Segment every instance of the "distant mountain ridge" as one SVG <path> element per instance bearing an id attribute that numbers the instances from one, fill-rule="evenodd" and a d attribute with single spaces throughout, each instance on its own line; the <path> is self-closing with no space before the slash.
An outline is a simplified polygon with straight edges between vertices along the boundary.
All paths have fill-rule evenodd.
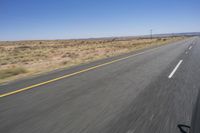
<path id="1" fill-rule="evenodd" d="M 123 40 L 127 39 L 142 38 L 149 38 L 151 37 L 150 33 L 149 35 L 143 35 L 127 36 L 115 36 L 111 37 L 113 36 L 109 37 L 94 37 L 88 38 L 72 39 L 74 38 L 70 39 L 44 39 L 40 40 L 42 39 L 36 40 L 15 40 L 18 41 L 38 41 L 53 40 Z M 155 38 L 169 37 L 184 36 L 200 36 L 200 32 L 187 32 L 183 33 L 172 33 L 156 34 L 152 34 L 152 37 Z M 0 42 L 8 42 L 6 41 L 1 41 L 0 39 Z M 15 41 L 10 41 L 13 42 Z"/>
<path id="2" fill-rule="evenodd" d="M 149 38 L 151 37 L 150 33 L 149 35 L 145 35 L 131 36 L 125 36 L 111 37 L 107 37 L 93 38 L 77 39 L 74 40 L 110 40 L 114 39 L 118 40 L 119 38 L 119 40 L 124 39 L 139 38 Z M 200 36 L 200 32 L 187 32 L 183 33 L 172 33 L 158 34 L 154 34 L 151 36 L 155 38 L 165 37 L 180 36 Z"/>

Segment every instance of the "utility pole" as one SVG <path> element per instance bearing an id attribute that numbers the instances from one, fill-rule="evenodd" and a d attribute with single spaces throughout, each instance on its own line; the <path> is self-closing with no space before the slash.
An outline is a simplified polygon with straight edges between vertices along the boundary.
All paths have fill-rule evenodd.
<path id="1" fill-rule="evenodd" d="M 153 30 L 151 28 L 150 33 L 150 37 L 152 40 L 153 36 Z"/>

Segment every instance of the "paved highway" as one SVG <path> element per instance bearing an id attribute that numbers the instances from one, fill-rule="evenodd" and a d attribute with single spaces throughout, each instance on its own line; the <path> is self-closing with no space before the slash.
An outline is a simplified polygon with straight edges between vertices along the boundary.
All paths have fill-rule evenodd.
<path id="1" fill-rule="evenodd" d="M 0 133 L 178 133 L 177 124 L 190 124 L 192 115 L 192 111 L 194 107 L 200 85 L 200 37 L 196 37 L 163 46 L 144 50 L 106 59 L 64 70 L 58 70 L 50 73 L 13 82 L 0 86 Z"/>

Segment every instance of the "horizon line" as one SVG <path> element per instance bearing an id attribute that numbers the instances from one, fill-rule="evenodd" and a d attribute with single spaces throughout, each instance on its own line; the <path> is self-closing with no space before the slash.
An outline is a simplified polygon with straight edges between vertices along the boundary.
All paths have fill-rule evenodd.
<path id="1" fill-rule="evenodd" d="M 53 39 L 22 39 L 16 40 L 18 39 L 14 40 L 16 39 L 11 40 L 13 39 L 9 40 L 0 40 L 0 42 L 7 42 L 22 41 L 44 41 L 59 40 L 91 40 L 106 39 L 121 38 L 137 37 L 147 37 L 149 36 L 150 38 L 150 34 L 142 34 L 140 35 L 132 35 L 122 36 L 124 35 L 120 36 L 110 36 L 94 37 L 90 37 L 80 38 L 82 37 L 78 38 L 59 38 L 55 39 L 57 38 Z M 153 34 L 151 35 L 155 37 L 157 35 L 162 35 L 171 36 L 169 35 L 173 36 L 175 34 L 200 34 L 200 30 L 199 32 L 182 32 L 166 33 L 161 33 Z"/>

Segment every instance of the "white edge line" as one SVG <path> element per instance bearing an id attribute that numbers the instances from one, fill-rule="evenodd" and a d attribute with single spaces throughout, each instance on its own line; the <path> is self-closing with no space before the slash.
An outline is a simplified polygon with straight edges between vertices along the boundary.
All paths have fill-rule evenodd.
<path id="1" fill-rule="evenodd" d="M 168 77 L 169 79 L 172 78 L 175 73 L 183 61 L 184 60 L 180 60 L 178 64 L 176 66 Z"/>

